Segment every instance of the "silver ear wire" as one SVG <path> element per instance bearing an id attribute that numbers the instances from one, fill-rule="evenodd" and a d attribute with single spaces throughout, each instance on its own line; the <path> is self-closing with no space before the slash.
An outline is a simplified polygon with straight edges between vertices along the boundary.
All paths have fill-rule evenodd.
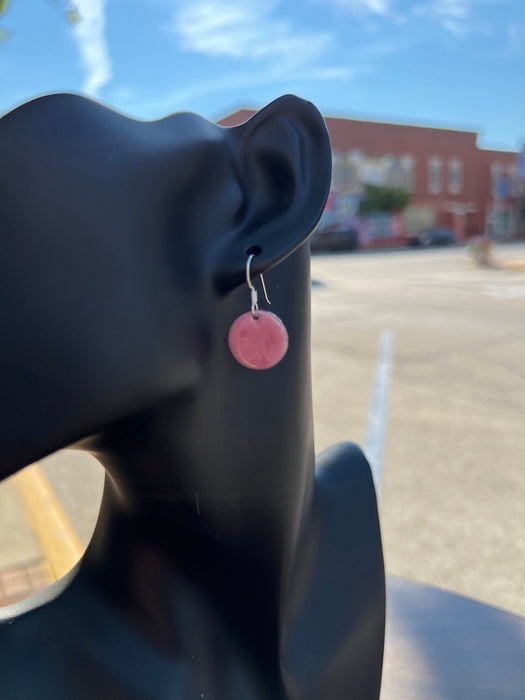
<path id="1" fill-rule="evenodd" d="M 248 256 L 246 267 L 246 280 L 250 290 L 251 304 L 251 311 L 254 318 L 257 318 L 257 311 L 259 310 L 258 303 L 258 295 L 257 291 L 253 285 L 251 281 L 250 274 L 250 267 L 252 260 L 255 256 L 253 253 Z M 272 305 L 268 297 L 266 287 L 264 281 L 262 273 L 260 276 L 264 295 L 266 300 L 269 305 Z"/>
<path id="2" fill-rule="evenodd" d="M 289 339 L 287 331 L 281 319 L 273 313 L 265 310 L 259 311 L 257 291 L 252 282 L 250 275 L 250 268 L 252 261 L 256 254 L 247 252 L 246 271 L 246 281 L 250 290 L 251 302 L 251 311 L 244 312 L 232 323 L 228 335 L 228 346 L 234 358 L 244 367 L 253 370 L 269 369 L 279 363 L 287 352 Z M 266 301 L 270 304 L 262 275 L 260 275 Z"/>
<path id="3" fill-rule="evenodd" d="M 260 276 L 263 290 L 264 295 L 266 300 L 269 305 L 271 305 L 271 303 L 268 297 L 266 288 L 264 280 L 262 273 Z"/>

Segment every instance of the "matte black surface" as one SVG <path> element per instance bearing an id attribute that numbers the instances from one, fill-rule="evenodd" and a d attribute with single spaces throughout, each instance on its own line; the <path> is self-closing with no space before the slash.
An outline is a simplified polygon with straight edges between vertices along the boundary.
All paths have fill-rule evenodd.
<path id="1" fill-rule="evenodd" d="M 239 700 L 293 698 L 378 698 L 384 634 L 384 574 L 375 494 L 368 464 L 357 447 L 343 444 L 320 455 L 315 478 L 310 375 L 309 247 L 301 245 L 320 217 L 329 190 L 331 154 L 325 124 L 314 106 L 290 95 L 277 100 L 240 127 L 225 129 L 191 114 L 177 114 L 157 122 L 136 122 L 76 95 L 53 95 L 25 104 L 0 120 L 0 281 L 1 323 L 0 478 L 68 444 L 92 452 L 106 467 L 106 486 L 97 528 L 83 560 L 70 575 L 42 595 L 0 613 L 6 624 L 0 626 L 0 698 L 195 698 Z M 290 337 L 288 354 L 276 368 L 260 372 L 247 370 L 233 359 L 225 342 L 231 322 L 250 307 L 244 276 L 247 250 L 258 250 L 252 266 L 254 276 L 264 271 L 273 311 L 283 319 Z"/>
<path id="2" fill-rule="evenodd" d="M 387 580 L 387 625 L 383 690 L 382 697 L 389 700 L 522 700 L 525 696 L 525 619 L 469 599 L 425 585 L 389 576 Z"/>

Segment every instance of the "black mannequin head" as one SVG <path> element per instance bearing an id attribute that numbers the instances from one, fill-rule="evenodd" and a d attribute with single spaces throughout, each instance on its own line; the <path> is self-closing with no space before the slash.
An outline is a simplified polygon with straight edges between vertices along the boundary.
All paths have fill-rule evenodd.
<path id="1" fill-rule="evenodd" d="M 242 126 L 226 130 L 193 114 L 181 113 L 153 123 L 131 120 L 87 99 L 70 95 L 51 95 L 25 104 L 0 119 L 0 239 L 0 296 L 2 303 L 0 363 L 4 384 L 0 406 L 1 477 L 48 453 L 98 432 L 108 425 L 196 387 L 202 379 L 217 332 L 222 339 L 237 312 L 232 291 L 243 285 L 247 252 L 257 252 L 252 267 L 254 276 L 275 266 L 303 242 L 321 215 L 329 186 L 330 148 L 323 120 L 313 106 L 292 96 L 281 97 Z M 237 298 L 248 310 L 248 293 L 244 290 Z M 278 294 L 274 288 L 275 308 L 280 313 Z"/>
<path id="2" fill-rule="evenodd" d="M 302 245 L 322 214 L 330 183 L 330 145 L 323 119 L 312 105 L 290 95 L 277 100 L 240 127 L 225 129 L 191 114 L 178 114 L 156 122 L 135 122 L 85 98 L 55 94 L 24 105 L 0 119 L 0 374 L 0 479 L 58 448 L 72 446 L 95 453 L 108 472 L 96 531 L 80 564 L 52 590 L 0 616 L 17 624 L 0 626 L 0 650 L 8 671 L 0 676 L 1 697 L 145 697 L 164 697 L 176 688 L 180 696 L 245 699 L 345 697 L 378 698 L 384 626 L 384 577 L 375 497 L 368 465 L 355 446 L 342 446 L 321 457 L 315 477 L 310 374 L 310 263 L 308 246 Z M 249 253 L 253 253 L 252 278 L 264 272 L 273 310 L 288 328 L 289 350 L 278 366 L 260 372 L 237 364 L 227 345 L 229 327 L 251 304 L 244 273 Z M 27 674 L 27 659 L 36 654 L 35 673 Z"/>

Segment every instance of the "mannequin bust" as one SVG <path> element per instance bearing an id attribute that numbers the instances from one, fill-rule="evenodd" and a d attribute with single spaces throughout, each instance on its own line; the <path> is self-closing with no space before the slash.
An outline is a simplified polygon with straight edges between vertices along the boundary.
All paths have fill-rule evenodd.
<path id="1" fill-rule="evenodd" d="M 310 368 L 310 285 L 308 237 L 322 213 L 330 183 L 330 145 L 322 117 L 313 105 L 291 95 L 279 98 L 238 128 L 223 128 L 187 112 L 153 122 L 136 122 L 86 98 L 65 94 L 46 96 L 23 105 L 0 119 L 0 282 L 1 318 L 0 479 L 67 445 L 91 452 L 107 469 L 104 496 L 95 534 L 81 562 L 64 578 L 34 598 L 0 610 L 0 698 L 200 698 L 224 700 L 378 698 L 380 685 L 384 626 L 384 572 L 375 494 L 368 464 L 355 445 L 338 445 L 314 460 Z M 288 327 L 289 347 L 285 358 L 272 369 L 254 372 L 234 361 L 226 341 L 231 323 L 250 307 L 244 267 L 253 252 L 252 279 L 264 272 L 272 309 Z"/>

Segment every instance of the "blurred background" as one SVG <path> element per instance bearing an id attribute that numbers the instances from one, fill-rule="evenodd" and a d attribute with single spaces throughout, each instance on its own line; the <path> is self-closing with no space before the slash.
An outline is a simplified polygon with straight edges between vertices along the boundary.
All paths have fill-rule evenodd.
<path id="1" fill-rule="evenodd" d="M 378 489 L 387 572 L 443 587 L 525 616 L 525 222 L 525 4 L 518 0 L 236 0 L 151 0 L 147 3 L 136 0 L 0 0 L 0 114 L 41 94 L 64 91 L 84 94 L 138 119 L 156 119 L 175 111 L 193 111 L 225 125 L 238 124 L 280 94 L 291 92 L 313 101 L 326 117 L 333 148 L 333 181 L 327 208 L 313 238 L 312 285 L 314 407 L 317 451 L 343 439 L 363 444 L 372 464 Z M 3 483 L 0 489 L 0 605 L 30 595 L 67 571 L 82 554 L 97 520 L 104 470 L 89 456 L 65 450 Z"/>

